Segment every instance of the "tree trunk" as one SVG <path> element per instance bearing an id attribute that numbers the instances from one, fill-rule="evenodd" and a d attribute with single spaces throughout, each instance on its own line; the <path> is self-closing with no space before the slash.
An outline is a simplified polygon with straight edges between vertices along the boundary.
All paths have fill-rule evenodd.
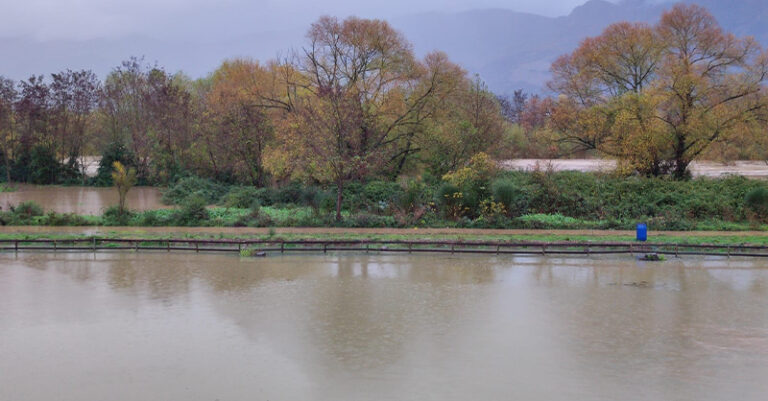
<path id="1" fill-rule="evenodd" d="M 683 180 L 687 178 L 687 169 L 690 162 L 685 161 L 681 160 L 676 160 L 675 165 L 675 167 L 673 175 L 676 180 Z"/>
<path id="2" fill-rule="evenodd" d="M 338 180 L 337 183 L 337 190 L 336 213 L 336 221 L 339 222 L 342 220 L 341 212 L 343 197 L 343 180 Z"/>
<path id="3" fill-rule="evenodd" d="M 402 157 L 398 163 L 397 167 L 393 173 L 393 178 L 396 179 L 402 172 L 405 165 L 407 159 L 411 151 L 411 146 L 412 144 L 411 137 L 409 137 L 406 144 L 406 148 L 403 153 Z"/>
<path id="4" fill-rule="evenodd" d="M 7 153 L 4 153 L 4 161 L 6 172 L 6 182 L 9 186 L 11 183 L 11 168 L 10 161 L 9 157 Z"/>

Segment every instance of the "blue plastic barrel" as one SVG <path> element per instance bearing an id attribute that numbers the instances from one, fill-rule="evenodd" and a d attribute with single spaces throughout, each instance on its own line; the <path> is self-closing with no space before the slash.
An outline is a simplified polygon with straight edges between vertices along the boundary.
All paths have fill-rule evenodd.
<path id="1" fill-rule="evenodd" d="M 647 225 L 644 223 L 638 223 L 636 227 L 636 240 L 639 241 L 646 241 L 647 239 Z"/>

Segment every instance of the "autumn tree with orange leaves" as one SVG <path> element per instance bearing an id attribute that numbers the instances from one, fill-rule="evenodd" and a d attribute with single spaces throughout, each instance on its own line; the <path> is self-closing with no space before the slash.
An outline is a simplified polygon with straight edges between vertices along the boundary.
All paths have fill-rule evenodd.
<path id="1" fill-rule="evenodd" d="M 768 56 L 752 38 L 739 38 L 723 31 L 712 16 L 701 6 L 679 4 L 664 14 L 657 25 L 621 23 L 612 25 L 600 36 L 585 40 L 573 53 L 561 57 L 552 65 L 553 79 L 548 86 L 560 95 L 551 121 L 561 134 L 561 140 L 617 158 L 627 167 L 648 175 L 670 174 L 679 179 L 688 175 L 688 166 L 714 143 L 728 138 L 737 127 L 754 118 L 766 107 L 764 83 L 768 74 Z"/>
<path id="2" fill-rule="evenodd" d="M 285 105 L 292 123 L 288 132 L 294 138 L 281 141 L 286 144 L 303 146 L 303 152 L 297 153 L 296 161 L 302 163 L 302 170 L 311 173 L 313 179 L 334 184 L 337 190 L 336 219 L 340 221 L 344 185 L 349 181 L 385 171 L 400 171 L 411 155 L 418 151 L 418 138 L 423 132 L 426 121 L 434 115 L 441 102 L 463 79 L 463 73 L 440 54 L 428 55 L 423 62 L 416 60 L 410 45 L 403 36 L 383 21 L 351 18 L 341 21 L 331 17 L 324 17 L 312 25 L 307 35 L 309 45 L 283 67 L 288 90 L 276 103 Z"/>
<path id="3" fill-rule="evenodd" d="M 232 173 L 255 186 L 263 186 L 267 184 L 267 172 L 263 162 L 268 145 L 275 135 L 275 120 L 279 118 L 280 108 L 274 107 L 268 99 L 272 97 L 276 89 L 273 85 L 275 81 L 273 66 L 263 66 L 253 60 L 237 59 L 224 62 L 212 75 L 210 88 L 207 94 L 207 107 L 209 120 L 213 125 L 208 132 L 210 136 L 206 138 L 211 160 L 218 168 Z"/>

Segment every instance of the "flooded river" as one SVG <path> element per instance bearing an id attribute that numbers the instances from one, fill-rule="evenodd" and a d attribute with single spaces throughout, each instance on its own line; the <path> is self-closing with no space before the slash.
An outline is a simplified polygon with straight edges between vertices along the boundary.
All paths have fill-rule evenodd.
<path id="1" fill-rule="evenodd" d="M 453 257 L 446 255 L 295 255 L 248 259 L 225 255 L 146 253 L 52 254 L 0 254 L 0 400 L 616 400 L 765 400 L 768 388 L 768 264 L 760 260 L 691 258 L 649 265 L 626 258 Z"/>
<path id="2" fill-rule="evenodd" d="M 103 188 L 99 187 L 92 187 L 40 186 L 25 184 L 14 184 L 18 189 L 13 192 L 6 192 L 0 193 L 0 206 L 6 211 L 10 205 L 16 205 L 24 201 L 33 201 L 41 205 L 46 212 L 51 210 L 61 213 L 69 213 L 99 215 L 108 207 L 118 205 L 118 195 L 116 189 L 112 187 Z M 133 210 L 145 210 L 158 209 L 168 207 L 161 203 L 161 195 L 159 189 L 154 187 L 133 187 L 127 195 L 127 207 Z"/>

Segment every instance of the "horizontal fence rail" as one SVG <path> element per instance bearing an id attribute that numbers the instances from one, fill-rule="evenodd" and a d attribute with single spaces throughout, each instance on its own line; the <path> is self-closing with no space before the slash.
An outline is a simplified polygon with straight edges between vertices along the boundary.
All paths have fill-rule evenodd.
<path id="1" fill-rule="evenodd" d="M 374 239 L 344 240 L 321 240 L 317 239 L 295 240 L 269 239 L 152 239 L 100 238 L 94 237 L 73 239 L 0 239 L 0 252 L 47 251 L 72 251 L 87 252 L 127 250 L 208 252 L 233 252 L 253 254 L 300 252 L 350 252 L 435 253 L 466 254 L 514 255 L 582 255 L 625 254 L 636 255 L 653 254 L 677 256 L 692 255 L 709 255 L 755 257 L 768 257 L 768 246 L 746 245 L 687 244 L 615 242 L 562 242 L 510 241 L 457 241 L 435 240 L 378 240 Z"/>

